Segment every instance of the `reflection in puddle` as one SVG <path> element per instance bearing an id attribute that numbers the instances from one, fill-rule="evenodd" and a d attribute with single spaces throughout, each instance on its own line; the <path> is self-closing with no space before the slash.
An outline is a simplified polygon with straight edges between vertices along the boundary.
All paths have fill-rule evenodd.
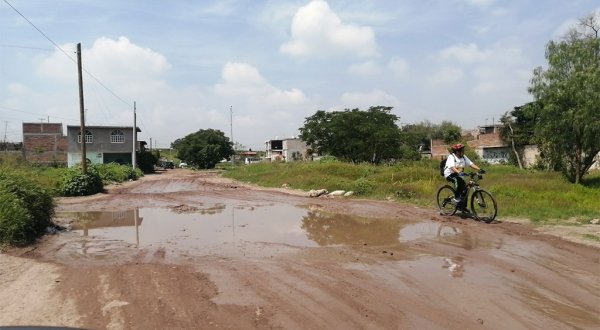
<path id="1" fill-rule="evenodd" d="M 95 236 L 113 240 L 119 240 L 142 247 L 166 243 L 183 247 L 212 246 L 229 242 L 265 242 L 310 247 L 332 245 L 369 243 L 370 245 L 397 244 L 397 234 L 400 229 L 401 224 L 398 220 L 368 219 L 353 216 L 328 214 L 306 208 L 286 205 L 249 206 L 245 207 L 217 204 L 207 207 L 193 207 L 182 205 L 165 208 L 145 208 L 121 211 L 59 212 L 57 217 L 73 219 L 72 229 L 84 236 Z"/>
<path id="2" fill-rule="evenodd" d="M 402 242 L 412 241 L 422 239 L 431 239 L 440 238 L 457 235 L 461 233 L 460 229 L 439 223 L 429 222 L 422 222 L 420 223 L 412 224 L 404 226 L 400 232 L 399 240 Z"/>
<path id="3" fill-rule="evenodd" d="M 416 239 L 431 239 L 462 234 L 458 229 L 434 223 L 408 223 L 394 219 L 378 219 L 327 213 L 314 208 L 277 204 L 257 206 L 235 206 L 220 203 L 212 205 L 193 206 L 181 205 L 165 208 L 144 208 L 121 211 L 59 212 L 56 216 L 73 220 L 72 229 L 84 236 L 93 236 L 105 239 L 121 241 L 141 247 L 166 244 L 187 248 L 215 246 L 225 243 L 249 242 L 273 243 L 307 247 L 345 245 L 389 246 Z"/>

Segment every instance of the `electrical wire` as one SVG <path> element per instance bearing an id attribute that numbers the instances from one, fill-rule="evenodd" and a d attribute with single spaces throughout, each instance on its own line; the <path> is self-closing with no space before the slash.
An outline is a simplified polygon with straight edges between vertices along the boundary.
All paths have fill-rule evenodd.
<path id="1" fill-rule="evenodd" d="M 77 64 L 77 61 L 48 36 L 19 11 L 11 4 L 6 0 L 2 0 L 10 7 L 25 20 L 34 28 L 45 38 L 51 43 L 66 56 L 72 61 Z M 99 84 L 115 97 L 122 102 L 127 105 L 131 108 L 132 106 L 130 103 L 126 101 L 105 85 L 97 78 L 90 72 L 83 67 L 83 71 L 85 72 Z"/>
<path id="2" fill-rule="evenodd" d="M 63 49 L 47 35 L 32 22 L 26 17 L 7 0 L 2 0 L 26 21 L 54 46 L 59 50 L 73 62 L 77 65 L 77 61 Z M 81 69 L 101 86 L 111 94 L 117 99 L 126 105 L 130 108 L 134 108 L 131 104 L 118 95 L 112 90 L 103 83 L 90 72 L 87 69 L 83 68 Z M 145 126 L 140 118 L 141 123 L 145 130 Z M 18 111 L 20 110 L 8 109 L 11 110 Z M 55 118 L 60 118 L 59 116 Z"/>

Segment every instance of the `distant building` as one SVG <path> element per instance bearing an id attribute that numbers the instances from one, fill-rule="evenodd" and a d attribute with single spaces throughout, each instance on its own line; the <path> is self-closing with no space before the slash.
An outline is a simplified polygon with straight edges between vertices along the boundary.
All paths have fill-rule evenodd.
<path id="1" fill-rule="evenodd" d="M 509 145 L 502 140 L 500 134 L 500 124 L 492 125 L 480 126 L 466 135 L 467 139 L 467 143 L 479 156 L 483 160 L 491 164 L 509 163 L 510 155 L 511 150 Z"/>
<path id="2" fill-rule="evenodd" d="M 86 146 L 86 159 L 92 164 L 113 163 L 126 164 L 132 164 L 133 134 L 133 126 L 86 126 L 86 131 L 84 135 Z M 67 131 L 68 151 L 67 156 L 68 166 L 71 167 L 81 162 L 82 157 L 81 150 L 81 141 L 80 126 L 67 126 Z M 141 141 L 136 141 L 136 151 L 143 151 L 145 142 Z M 136 132 L 142 132 L 138 127 Z"/>
<path id="3" fill-rule="evenodd" d="M 510 146 L 502 141 L 500 134 L 500 125 L 488 125 L 484 126 L 480 126 L 475 130 L 463 132 L 463 136 L 467 141 L 467 145 L 478 154 L 481 159 L 491 164 L 508 163 L 510 158 Z M 431 140 L 431 157 L 434 159 L 440 159 L 447 156 L 449 154 L 451 146 L 440 140 Z"/>
<path id="4" fill-rule="evenodd" d="M 27 162 L 44 165 L 52 165 L 65 166 L 67 163 L 67 138 L 63 134 L 63 127 L 62 123 L 23 123 L 22 127 L 23 133 L 23 156 Z"/>
<path id="5" fill-rule="evenodd" d="M 266 148 L 266 155 L 265 159 L 268 161 L 284 161 L 286 162 L 299 160 L 303 160 L 305 155 L 308 148 L 305 142 L 304 142 L 298 138 L 294 137 L 290 138 L 269 140 L 265 142 Z"/>

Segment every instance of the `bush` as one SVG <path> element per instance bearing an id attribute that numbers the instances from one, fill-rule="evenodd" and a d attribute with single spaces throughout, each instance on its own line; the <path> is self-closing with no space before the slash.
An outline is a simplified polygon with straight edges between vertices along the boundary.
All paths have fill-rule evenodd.
<path id="1" fill-rule="evenodd" d="M 136 180 L 143 175 L 142 171 L 136 167 L 135 171 L 130 165 L 122 165 L 115 163 L 110 163 L 108 164 L 97 164 L 93 166 L 100 176 L 104 184 L 107 184 L 113 182 L 122 182 L 130 180 Z"/>
<path id="2" fill-rule="evenodd" d="M 372 190 L 375 185 L 375 183 L 374 182 L 364 178 L 360 178 L 354 181 L 354 192 L 359 195 L 363 195 L 368 193 Z"/>
<path id="3" fill-rule="evenodd" d="M 61 194 L 65 196 L 83 196 L 95 194 L 103 191 L 103 182 L 97 170 L 93 167 L 89 167 L 86 174 L 81 174 L 81 168 L 77 167 L 74 167 L 67 170 L 64 174 L 61 180 L 60 187 Z"/>
<path id="4" fill-rule="evenodd" d="M 46 228 L 52 224 L 51 220 L 54 213 L 54 205 L 51 194 L 35 182 L 21 174 L 14 172 L 7 171 L 0 174 L 0 243 L 4 244 L 21 245 L 33 242 L 35 238 L 43 234 Z"/>
<path id="5" fill-rule="evenodd" d="M 137 162 L 137 164 L 139 168 L 144 173 L 154 173 L 154 166 L 158 164 L 159 156 L 149 151 L 145 151 L 141 152 L 138 152 L 136 156 Z"/>

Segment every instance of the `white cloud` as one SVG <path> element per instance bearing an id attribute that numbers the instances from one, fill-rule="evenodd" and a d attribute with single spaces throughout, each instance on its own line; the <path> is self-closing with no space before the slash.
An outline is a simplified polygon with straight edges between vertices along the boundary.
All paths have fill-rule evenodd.
<path id="1" fill-rule="evenodd" d="M 91 49 L 82 49 L 82 67 L 100 80 L 109 79 L 111 84 L 130 84 L 134 82 L 145 82 L 161 75 L 169 69 L 170 65 L 164 56 L 147 48 L 143 48 L 131 43 L 126 37 L 120 37 L 116 40 L 102 37 L 95 41 Z M 37 72 L 44 77 L 57 80 L 61 82 L 71 82 L 77 80 L 76 67 L 76 54 L 73 54 L 71 60 L 62 51 L 56 50 L 51 56 L 42 60 L 37 68 Z M 60 47 L 66 52 L 74 53 L 76 48 L 75 44 L 65 44 Z M 85 81 L 90 77 L 84 77 Z"/>
<path id="2" fill-rule="evenodd" d="M 348 72 L 354 75 L 361 76 L 366 76 L 379 74 L 381 73 L 381 69 L 379 65 L 374 61 L 370 60 L 365 62 L 352 64 L 348 69 Z"/>
<path id="3" fill-rule="evenodd" d="M 485 7 L 490 5 L 494 3 L 496 1 L 494 0 L 466 0 L 466 2 L 472 5 L 478 6 L 481 7 Z"/>
<path id="4" fill-rule="evenodd" d="M 293 19 L 291 29 L 291 40 L 280 47 L 280 52 L 296 56 L 316 56 L 349 55 L 363 57 L 376 55 L 376 48 L 375 35 L 372 28 L 356 26 L 343 23 L 336 13 L 333 12 L 326 1 L 322 0 L 314 0 L 297 11 Z"/>
<path id="5" fill-rule="evenodd" d="M 246 63 L 240 63 L 230 62 L 225 64 L 222 71 L 222 83 L 217 84 L 215 87 L 216 94 L 224 96 L 243 96 L 253 100 L 261 100 L 261 102 L 272 105 L 299 104 L 305 102 L 306 98 L 300 89 L 293 88 L 289 90 L 282 90 L 275 87 L 270 84 L 264 79 L 256 68 Z"/>
<path id="6" fill-rule="evenodd" d="M 7 89 L 9 92 L 9 93 L 17 95 L 23 95 L 28 93 L 29 91 L 29 89 L 25 85 L 18 83 L 10 83 L 7 88 Z"/>
<path id="7" fill-rule="evenodd" d="M 394 96 L 387 93 L 383 91 L 376 89 L 372 91 L 367 93 L 356 92 L 354 93 L 348 92 L 343 94 L 341 97 L 342 104 L 344 108 L 351 108 L 349 109 L 357 108 L 366 109 L 372 106 L 390 106 L 397 107 L 400 103 L 398 99 Z"/>
<path id="8" fill-rule="evenodd" d="M 447 84 L 456 82 L 462 79 L 464 75 L 463 71 L 461 69 L 453 67 L 445 67 L 431 77 L 430 82 L 434 84 Z"/>
<path id="9" fill-rule="evenodd" d="M 440 53 L 440 57 L 445 60 L 452 59 L 456 60 L 462 63 L 469 63 L 480 62 L 486 60 L 489 56 L 489 52 L 480 50 L 478 46 L 473 43 L 468 44 L 461 44 L 453 46 L 443 49 Z"/>
<path id="10" fill-rule="evenodd" d="M 409 64 L 407 60 L 401 58 L 397 58 L 395 57 L 390 60 L 388 64 L 388 68 L 397 76 L 404 76 L 408 73 L 409 69 Z"/>

